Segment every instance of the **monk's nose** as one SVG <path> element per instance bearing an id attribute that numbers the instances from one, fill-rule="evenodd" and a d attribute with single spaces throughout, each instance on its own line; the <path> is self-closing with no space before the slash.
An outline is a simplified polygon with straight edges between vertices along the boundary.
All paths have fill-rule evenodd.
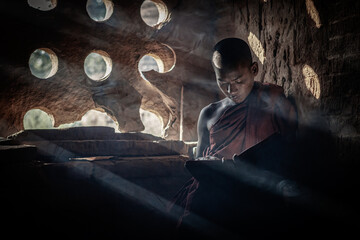
<path id="1" fill-rule="evenodd" d="M 232 84 L 228 84 L 227 91 L 230 95 L 232 92 L 234 92 L 235 88 Z"/>

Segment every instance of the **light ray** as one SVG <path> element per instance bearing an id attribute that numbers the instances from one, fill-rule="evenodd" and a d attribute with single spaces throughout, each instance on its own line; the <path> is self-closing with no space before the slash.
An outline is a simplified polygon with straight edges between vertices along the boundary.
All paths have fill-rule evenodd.
<path id="1" fill-rule="evenodd" d="M 317 74 L 316 73 L 309 65 L 306 64 L 303 66 L 302 73 L 303 74 L 306 87 L 312 94 L 317 100 L 318 98 L 319 100 L 321 91 L 320 86 L 320 82 Z"/>
<path id="2" fill-rule="evenodd" d="M 265 59 L 266 61 L 265 53 L 264 49 L 259 39 L 251 32 L 250 32 L 248 37 L 248 41 L 251 48 L 262 64 L 264 64 Z"/>
<path id="3" fill-rule="evenodd" d="M 307 11 L 309 15 L 315 23 L 317 28 L 320 28 L 322 24 L 321 23 L 319 14 L 315 6 L 313 1 L 311 0 L 306 0 L 306 5 Z"/>

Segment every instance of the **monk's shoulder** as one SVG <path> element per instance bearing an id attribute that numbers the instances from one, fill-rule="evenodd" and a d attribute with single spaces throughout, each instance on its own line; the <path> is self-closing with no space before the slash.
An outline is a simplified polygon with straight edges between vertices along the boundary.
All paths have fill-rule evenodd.
<path id="1" fill-rule="evenodd" d="M 211 117 L 214 113 L 218 111 L 218 109 L 222 107 L 224 104 L 224 99 L 216 102 L 211 103 L 203 108 L 201 111 L 201 115 L 208 116 L 206 117 Z"/>
<path id="2" fill-rule="evenodd" d="M 265 92 L 272 97 L 275 97 L 284 95 L 284 91 L 283 87 L 279 86 L 275 84 L 269 83 L 260 83 L 259 81 L 258 86 L 259 84 L 259 90 Z"/>
<path id="3" fill-rule="evenodd" d="M 256 82 L 256 89 L 258 89 L 254 92 L 258 93 L 254 95 L 258 96 L 261 100 L 268 103 L 269 104 L 274 104 L 275 102 L 282 101 L 286 98 L 284 93 L 284 89 L 282 87 L 275 84 L 269 83 L 264 83 Z"/>
<path id="4" fill-rule="evenodd" d="M 228 103 L 229 99 L 226 98 L 219 101 L 215 102 L 214 102 L 208 105 L 202 109 L 200 115 L 199 119 L 199 123 L 200 123 L 205 126 L 209 130 L 213 125 L 219 118 L 222 114 Z"/>
<path id="5" fill-rule="evenodd" d="M 264 83 L 256 82 L 256 88 L 255 95 L 257 100 L 254 101 L 256 101 L 260 104 L 264 104 L 267 106 L 274 106 L 282 103 L 287 101 L 287 99 L 284 93 L 284 91 L 282 87 L 271 83 Z"/>

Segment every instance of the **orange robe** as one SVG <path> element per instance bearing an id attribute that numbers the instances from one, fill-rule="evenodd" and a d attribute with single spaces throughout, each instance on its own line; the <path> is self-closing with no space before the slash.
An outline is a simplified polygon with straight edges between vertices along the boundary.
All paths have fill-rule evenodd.
<path id="1" fill-rule="evenodd" d="M 253 89 L 245 101 L 239 104 L 232 106 L 225 110 L 221 117 L 217 121 L 210 129 L 210 144 L 203 154 L 205 156 L 215 156 L 219 158 L 232 159 L 234 154 L 239 155 L 243 152 L 259 143 L 275 133 L 279 133 L 284 136 L 289 137 L 295 133 L 297 126 L 297 116 L 295 108 L 285 96 L 281 87 L 271 84 L 263 84 L 255 82 Z"/>
<path id="2" fill-rule="evenodd" d="M 252 147 L 276 133 L 278 133 L 287 138 L 291 138 L 295 136 L 297 125 L 297 115 L 295 107 L 285 96 L 281 87 L 271 84 L 263 84 L 256 81 L 252 90 L 248 97 L 241 103 L 228 108 L 210 129 L 209 139 L 210 145 L 203 151 L 203 156 L 215 156 L 219 158 L 232 159 L 234 154 L 239 155 L 248 149 Z M 182 218 L 189 214 L 192 200 L 199 186 L 199 182 L 193 177 L 184 185 L 176 195 L 172 204 L 169 209 L 175 204 L 179 205 L 184 209 L 184 213 L 180 216 L 178 224 L 181 224 Z"/>

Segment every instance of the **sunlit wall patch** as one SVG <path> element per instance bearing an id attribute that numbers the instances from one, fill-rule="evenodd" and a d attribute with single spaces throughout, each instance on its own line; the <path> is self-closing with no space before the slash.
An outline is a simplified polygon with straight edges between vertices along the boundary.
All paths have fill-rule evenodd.
<path id="1" fill-rule="evenodd" d="M 29 0 L 27 1 L 29 5 L 30 6 L 36 9 L 43 11 L 48 11 L 54 9 L 57 5 L 57 0 Z"/>
<path id="2" fill-rule="evenodd" d="M 319 14 L 315 6 L 313 1 L 311 0 L 306 0 L 306 5 L 307 11 L 309 15 L 315 23 L 316 27 L 319 28 L 320 28 L 322 24 L 321 23 Z"/>
<path id="3" fill-rule="evenodd" d="M 86 6 L 86 8 L 87 12 L 91 19 L 92 19 L 97 22 L 101 22 L 105 21 L 109 19 L 113 13 L 114 4 L 113 3 L 111 0 L 88 0 Z"/>
<path id="4" fill-rule="evenodd" d="M 115 132 L 119 132 L 118 127 L 118 123 L 113 119 L 105 112 L 100 109 L 93 109 L 85 113 L 82 117 L 80 121 L 76 121 L 72 123 L 62 124 L 58 127 L 59 129 L 64 128 L 76 127 L 85 126 L 105 126 L 109 127 L 114 128 Z"/>
<path id="5" fill-rule="evenodd" d="M 316 99 L 319 99 L 321 94 L 320 83 L 318 76 L 316 73 L 309 65 L 305 64 L 302 69 L 302 74 L 303 74 L 306 87 L 312 94 Z"/>
<path id="6" fill-rule="evenodd" d="M 251 48 L 262 64 L 263 64 L 266 58 L 265 56 L 265 52 L 263 47 L 259 39 L 251 32 L 250 32 L 248 37 L 248 41 Z"/>
<path id="7" fill-rule="evenodd" d="M 164 71 L 164 64 L 162 60 L 157 55 L 153 54 L 145 54 L 140 60 L 138 64 L 138 69 L 143 79 L 147 80 L 148 81 L 142 73 L 145 72 L 153 70 L 158 72 L 163 73 Z"/>
<path id="8" fill-rule="evenodd" d="M 84 70 L 86 74 L 91 80 L 96 81 L 103 81 L 109 77 L 112 70 L 112 61 L 109 55 L 105 52 L 101 50 L 94 50 L 87 56 L 84 62 Z"/>
<path id="9" fill-rule="evenodd" d="M 45 48 L 39 48 L 34 51 L 30 56 L 29 61 L 29 67 L 32 74 L 38 78 L 42 79 L 46 79 L 51 77 L 55 75 L 58 69 L 58 59 L 56 55 L 51 49 Z"/>
<path id="10" fill-rule="evenodd" d="M 152 134 L 152 135 L 162 137 L 163 135 L 163 122 L 161 117 L 156 114 L 149 111 L 143 110 L 141 107 L 140 110 L 139 109 L 141 120 L 142 122 L 145 127 L 145 129 L 141 132 L 145 133 Z"/>
<path id="11" fill-rule="evenodd" d="M 154 45 L 152 49 L 148 51 L 149 52 L 141 56 L 138 63 L 138 69 L 143 79 L 147 80 L 144 73 L 152 70 L 156 71 L 160 73 L 165 73 L 169 72 L 173 70 L 176 64 L 176 56 L 175 52 L 171 47 L 166 44 L 160 43 L 161 44 Z"/>
<path id="12" fill-rule="evenodd" d="M 152 27 L 156 27 L 163 23 L 167 20 L 169 16 L 168 9 L 165 3 L 160 0 L 145 0 L 142 4 L 140 10 L 140 14 L 143 20 L 147 25 Z"/>
<path id="13" fill-rule="evenodd" d="M 161 59 L 157 55 L 153 54 L 145 54 L 140 60 L 138 66 L 139 71 L 144 72 L 153 70 L 158 72 L 163 73 L 164 71 L 164 65 Z"/>

